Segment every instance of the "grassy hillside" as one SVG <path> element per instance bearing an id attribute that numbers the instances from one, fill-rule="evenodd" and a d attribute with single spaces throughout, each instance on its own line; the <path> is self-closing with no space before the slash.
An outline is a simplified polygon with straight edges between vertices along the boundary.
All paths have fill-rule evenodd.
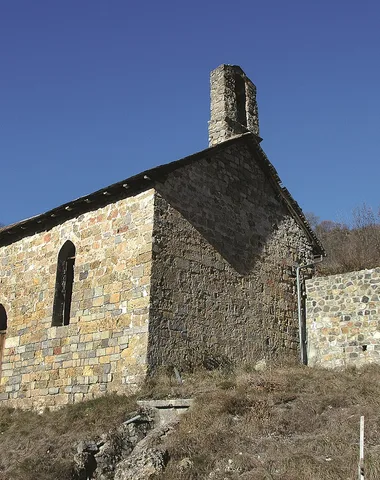
<path id="1" fill-rule="evenodd" d="M 366 480 L 380 479 L 380 368 L 373 366 L 360 371 L 335 372 L 298 367 L 274 370 L 259 374 L 241 373 L 235 378 L 220 379 L 198 396 L 198 407 L 185 417 L 169 442 L 170 461 L 162 479 L 223 479 L 318 480 L 357 479 L 357 467 L 359 448 L 359 417 L 364 414 L 366 423 Z"/>
<path id="2" fill-rule="evenodd" d="M 379 480 L 380 473 L 380 366 L 371 366 L 361 370 L 351 370 L 336 372 L 298 367 L 280 367 L 268 369 L 264 372 L 202 372 L 186 377 L 183 385 L 178 385 L 174 377 L 164 376 L 144 387 L 139 395 L 131 397 L 111 396 L 64 408 L 56 412 L 46 412 L 41 415 L 4 408 L 0 409 L 1 448 L 0 453 L 0 480 L 70 480 L 72 461 L 76 443 L 83 439 L 94 439 L 129 417 L 136 408 L 136 397 L 197 397 L 196 406 L 181 421 L 174 432 L 166 438 L 170 459 L 162 479 L 227 479 L 314 480 L 357 479 L 359 417 L 364 414 L 366 423 L 365 453 L 366 457 L 366 480 Z"/>
<path id="3" fill-rule="evenodd" d="M 117 426 L 128 417 L 128 412 L 136 411 L 135 397 L 128 397 L 111 395 L 102 398 L 65 407 L 55 412 L 46 411 L 42 414 L 4 407 L 0 408 L 0 480 L 68 480 L 72 478 L 73 468 L 73 457 L 76 452 L 76 446 L 80 440 L 98 438 L 104 433 Z"/>

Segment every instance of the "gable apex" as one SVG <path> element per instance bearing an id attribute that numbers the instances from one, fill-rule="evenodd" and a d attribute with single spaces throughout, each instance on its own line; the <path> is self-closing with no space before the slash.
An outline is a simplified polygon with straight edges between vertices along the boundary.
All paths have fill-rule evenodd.
<path id="1" fill-rule="evenodd" d="M 233 145 L 246 144 L 254 158 L 269 180 L 272 186 L 284 203 L 289 212 L 304 231 L 313 245 L 315 255 L 325 255 L 324 248 L 308 223 L 300 207 L 283 184 L 276 170 L 261 147 L 257 136 L 249 132 L 244 134 L 234 136 L 223 142 L 178 160 L 155 167 L 89 194 L 57 207 L 44 213 L 5 227 L 0 228 L 0 246 L 12 243 L 26 236 L 49 229 L 57 224 L 78 216 L 84 213 L 104 206 L 111 203 L 154 187 L 156 181 L 163 181 L 168 174 L 191 163 L 207 158 L 211 158 L 219 152 L 224 150 Z"/>

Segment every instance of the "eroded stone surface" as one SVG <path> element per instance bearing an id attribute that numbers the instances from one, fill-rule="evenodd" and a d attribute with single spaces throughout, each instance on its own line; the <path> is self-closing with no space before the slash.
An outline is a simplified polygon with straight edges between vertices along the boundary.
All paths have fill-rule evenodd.
<path id="1" fill-rule="evenodd" d="M 209 145 L 212 146 L 222 142 L 233 136 L 248 132 L 251 132 L 258 136 L 259 134 L 259 128 L 258 109 L 256 99 L 256 87 L 245 74 L 239 66 L 231 65 L 221 65 L 211 72 L 210 80 L 211 94 L 211 118 L 209 122 Z"/>
<path id="2" fill-rule="evenodd" d="M 293 267 L 296 262 L 310 262 L 312 258 L 312 247 L 304 232 L 290 215 L 248 148 L 243 145 L 233 145 L 169 174 L 164 182 L 156 184 L 155 213 L 148 356 L 151 369 L 161 365 L 171 365 L 180 369 L 202 364 L 208 368 L 238 362 L 255 363 L 259 360 L 278 355 L 296 355 L 298 347 L 298 330 L 295 282 Z"/>
<path id="3" fill-rule="evenodd" d="M 168 451 L 165 445 L 165 439 L 168 434 L 178 422 L 178 418 L 171 422 L 152 429 L 145 438 L 140 441 L 129 456 L 118 464 L 115 470 L 115 480 L 143 480 L 152 478 L 163 471 L 169 459 Z"/>

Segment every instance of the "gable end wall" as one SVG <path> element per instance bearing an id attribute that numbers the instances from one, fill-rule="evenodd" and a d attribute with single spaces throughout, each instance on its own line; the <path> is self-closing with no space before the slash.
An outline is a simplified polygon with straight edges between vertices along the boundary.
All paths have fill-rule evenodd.
<path id="1" fill-rule="evenodd" d="M 148 355 L 149 365 L 152 370 L 161 365 L 171 365 L 184 369 L 199 364 L 211 366 L 221 363 L 252 362 L 282 354 L 297 356 L 298 340 L 295 281 L 291 269 L 296 261 L 311 261 L 312 249 L 305 235 L 278 198 L 271 185 L 245 146 L 231 145 L 210 158 L 205 158 L 169 174 L 166 180 L 156 185 L 155 216 L 153 235 L 153 257 Z"/>

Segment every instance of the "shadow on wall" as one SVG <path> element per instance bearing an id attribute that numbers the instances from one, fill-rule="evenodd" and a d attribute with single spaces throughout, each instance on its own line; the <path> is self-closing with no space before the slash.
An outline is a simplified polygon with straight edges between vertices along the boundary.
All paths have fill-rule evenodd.
<path id="1" fill-rule="evenodd" d="M 248 275 L 253 269 L 256 262 L 260 257 L 270 237 L 272 237 L 285 217 L 284 209 L 277 199 L 274 191 L 262 172 L 255 178 L 251 175 L 232 175 L 228 168 L 220 168 L 224 162 L 215 157 L 211 159 L 204 159 L 186 168 L 173 172 L 169 182 L 155 185 L 157 192 L 190 223 L 215 250 L 241 275 Z"/>
<path id="2" fill-rule="evenodd" d="M 298 228 L 278 199 L 272 186 L 258 167 L 244 168 L 248 153 L 241 159 L 237 150 L 211 158 L 206 158 L 171 173 L 165 182 L 156 183 L 154 238 L 149 332 L 148 363 L 152 371 L 159 365 L 174 365 L 179 368 L 196 363 L 217 364 L 219 359 L 252 363 L 265 357 L 271 357 L 289 349 L 296 351 L 298 335 L 295 320 L 296 307 L 294 291 L 295 280 L 290 269 L 297 256 L 307 255 L 307 245 L 304 252 L 300 253 Z"/>

